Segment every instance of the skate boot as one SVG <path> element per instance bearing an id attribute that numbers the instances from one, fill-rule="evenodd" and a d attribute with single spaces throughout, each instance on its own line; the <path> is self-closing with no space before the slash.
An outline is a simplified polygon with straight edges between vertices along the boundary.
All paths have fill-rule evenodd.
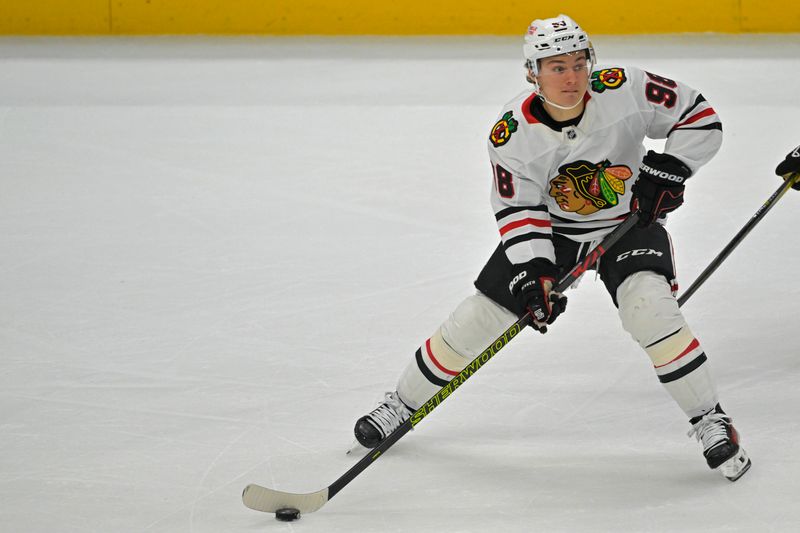
<path id="1" fill-rule="evenodd" d="M 715 410 L 703 416 L 691 419 L 692 427 L 688 434 L 689 437 L 694 436 L 703 444 L 703 454 L 710 469 L 716 469 L 730 481 L 736 481 L 747 472 L 751 465 L 751 461 L 744 449 L 740 447 L 738 433 L 732 424 L 732 419 L 717 405 Z"/>
<path id="2" fill-rule="evenodd" d="M 360 444 L 367 448 L 375 448 L 393 431 L 411 416 L 412 412 L 399 398 L 396 391 L 386 393 L 384 400 L 378 407 L 357 421 L 354 429 L 355 437 Z"/>

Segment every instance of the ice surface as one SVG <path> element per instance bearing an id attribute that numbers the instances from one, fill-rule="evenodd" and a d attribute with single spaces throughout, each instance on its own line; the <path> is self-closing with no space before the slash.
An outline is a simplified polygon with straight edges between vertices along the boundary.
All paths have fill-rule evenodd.
<path id="1" fill-rule="evenodd" d="M 497 242 L 496 229 L 488 203 L 489 171 L 484 139 L 503 103 L 524 88 L 518 39 L 2 39 L 0 48 L 0 532 L 136 531 L 473 532 L 499 531 L 796 531 L 800 528 L 800 444 L 797 340 L 798 194 L 789 193 L 684 308 L 711 359 L 724 405 L 733 414 L 755 466 L 734 485 L 707 469 L 682 414 L 655 380 L 649 361 L 626 335 L 600 282 L 587 278 L 571 296 L 570 308 L 546 337 L 526 333 L 320 511 L 288 525 L 242 507 L 239 493 L 250 481 L 292 492 L 317 491 L 348 470 L 352 423 L 388 391 L 413 352 L 470 290 L 472 280 Z M 772 169 L 800 140 L 800 35 L 595 38 L 602 63 L 634 64 L 699 87 L 725 121 L 725 140 L 721 153 L 689 184 L 686 204 L 669 223 L 685 288 L 779 185 Z"/>

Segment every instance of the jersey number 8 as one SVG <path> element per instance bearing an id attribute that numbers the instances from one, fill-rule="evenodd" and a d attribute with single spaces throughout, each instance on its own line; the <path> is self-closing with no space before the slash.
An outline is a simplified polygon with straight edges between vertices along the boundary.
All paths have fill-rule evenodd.
<path id="1" fill-rule="evenodd" d="M 511 198 L 514 196 L 513 175 L 498 164 L 499 165 L 494 165 L 494 171 L 497 189 L 499 195 L 504 198 Z"/>

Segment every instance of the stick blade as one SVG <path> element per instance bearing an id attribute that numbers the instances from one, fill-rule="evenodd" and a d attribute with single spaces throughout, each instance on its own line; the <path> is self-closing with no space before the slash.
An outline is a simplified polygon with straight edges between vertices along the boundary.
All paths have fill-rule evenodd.
<path id="1" fill-rule="evenodd" d="M 253 510 L 273 513 L 282 508 L 293 508 L 298 510 L 302 513 L 309 513 L 319 510 L 328 500 L 328 488 L 312 493 L 298 494 L 278 491 L 255 484 L 250 484 L 243 490 L 242 499 L 244 505 Z"/>

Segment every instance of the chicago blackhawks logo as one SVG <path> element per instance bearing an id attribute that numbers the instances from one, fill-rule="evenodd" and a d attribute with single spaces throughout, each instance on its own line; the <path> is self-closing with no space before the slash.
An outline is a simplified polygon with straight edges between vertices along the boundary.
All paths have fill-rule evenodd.
<path id="1" fill-rule="evenodd" d="M 621 68 L 611 68 L 593 72 L 591 76 L 591 86 L 593 91 L 600 93 L 604 92 L 607 89 L 616 89 L 622 86 L 627 80 L 624 70 Z"/>
<path id="2" fill-rule="evenodd" d="M 583 215 L 589 215 L 603 209 L 608 209 L 618 205 L 620 196 L 625 193 L 625 181 L 633 175 L 631 169 L 624 165 L 612 165 L 607 159 L 595 165 L 585 160 L 565 164 L 559 168 L 559 175 L 550 181 L 549 195 L 554 198 L 561 209 L 566 212 L 573 212 Z"/>
<path id="3" fill-rule="evenodd" d="M 508 110 L 502 117 L 493 127 L 490 135 L 490 139 L 494 147 L 498 147 L 507 143 L 511 136 L 518 128 L 518 121 L 513 118 L 513 112 Z"/>

